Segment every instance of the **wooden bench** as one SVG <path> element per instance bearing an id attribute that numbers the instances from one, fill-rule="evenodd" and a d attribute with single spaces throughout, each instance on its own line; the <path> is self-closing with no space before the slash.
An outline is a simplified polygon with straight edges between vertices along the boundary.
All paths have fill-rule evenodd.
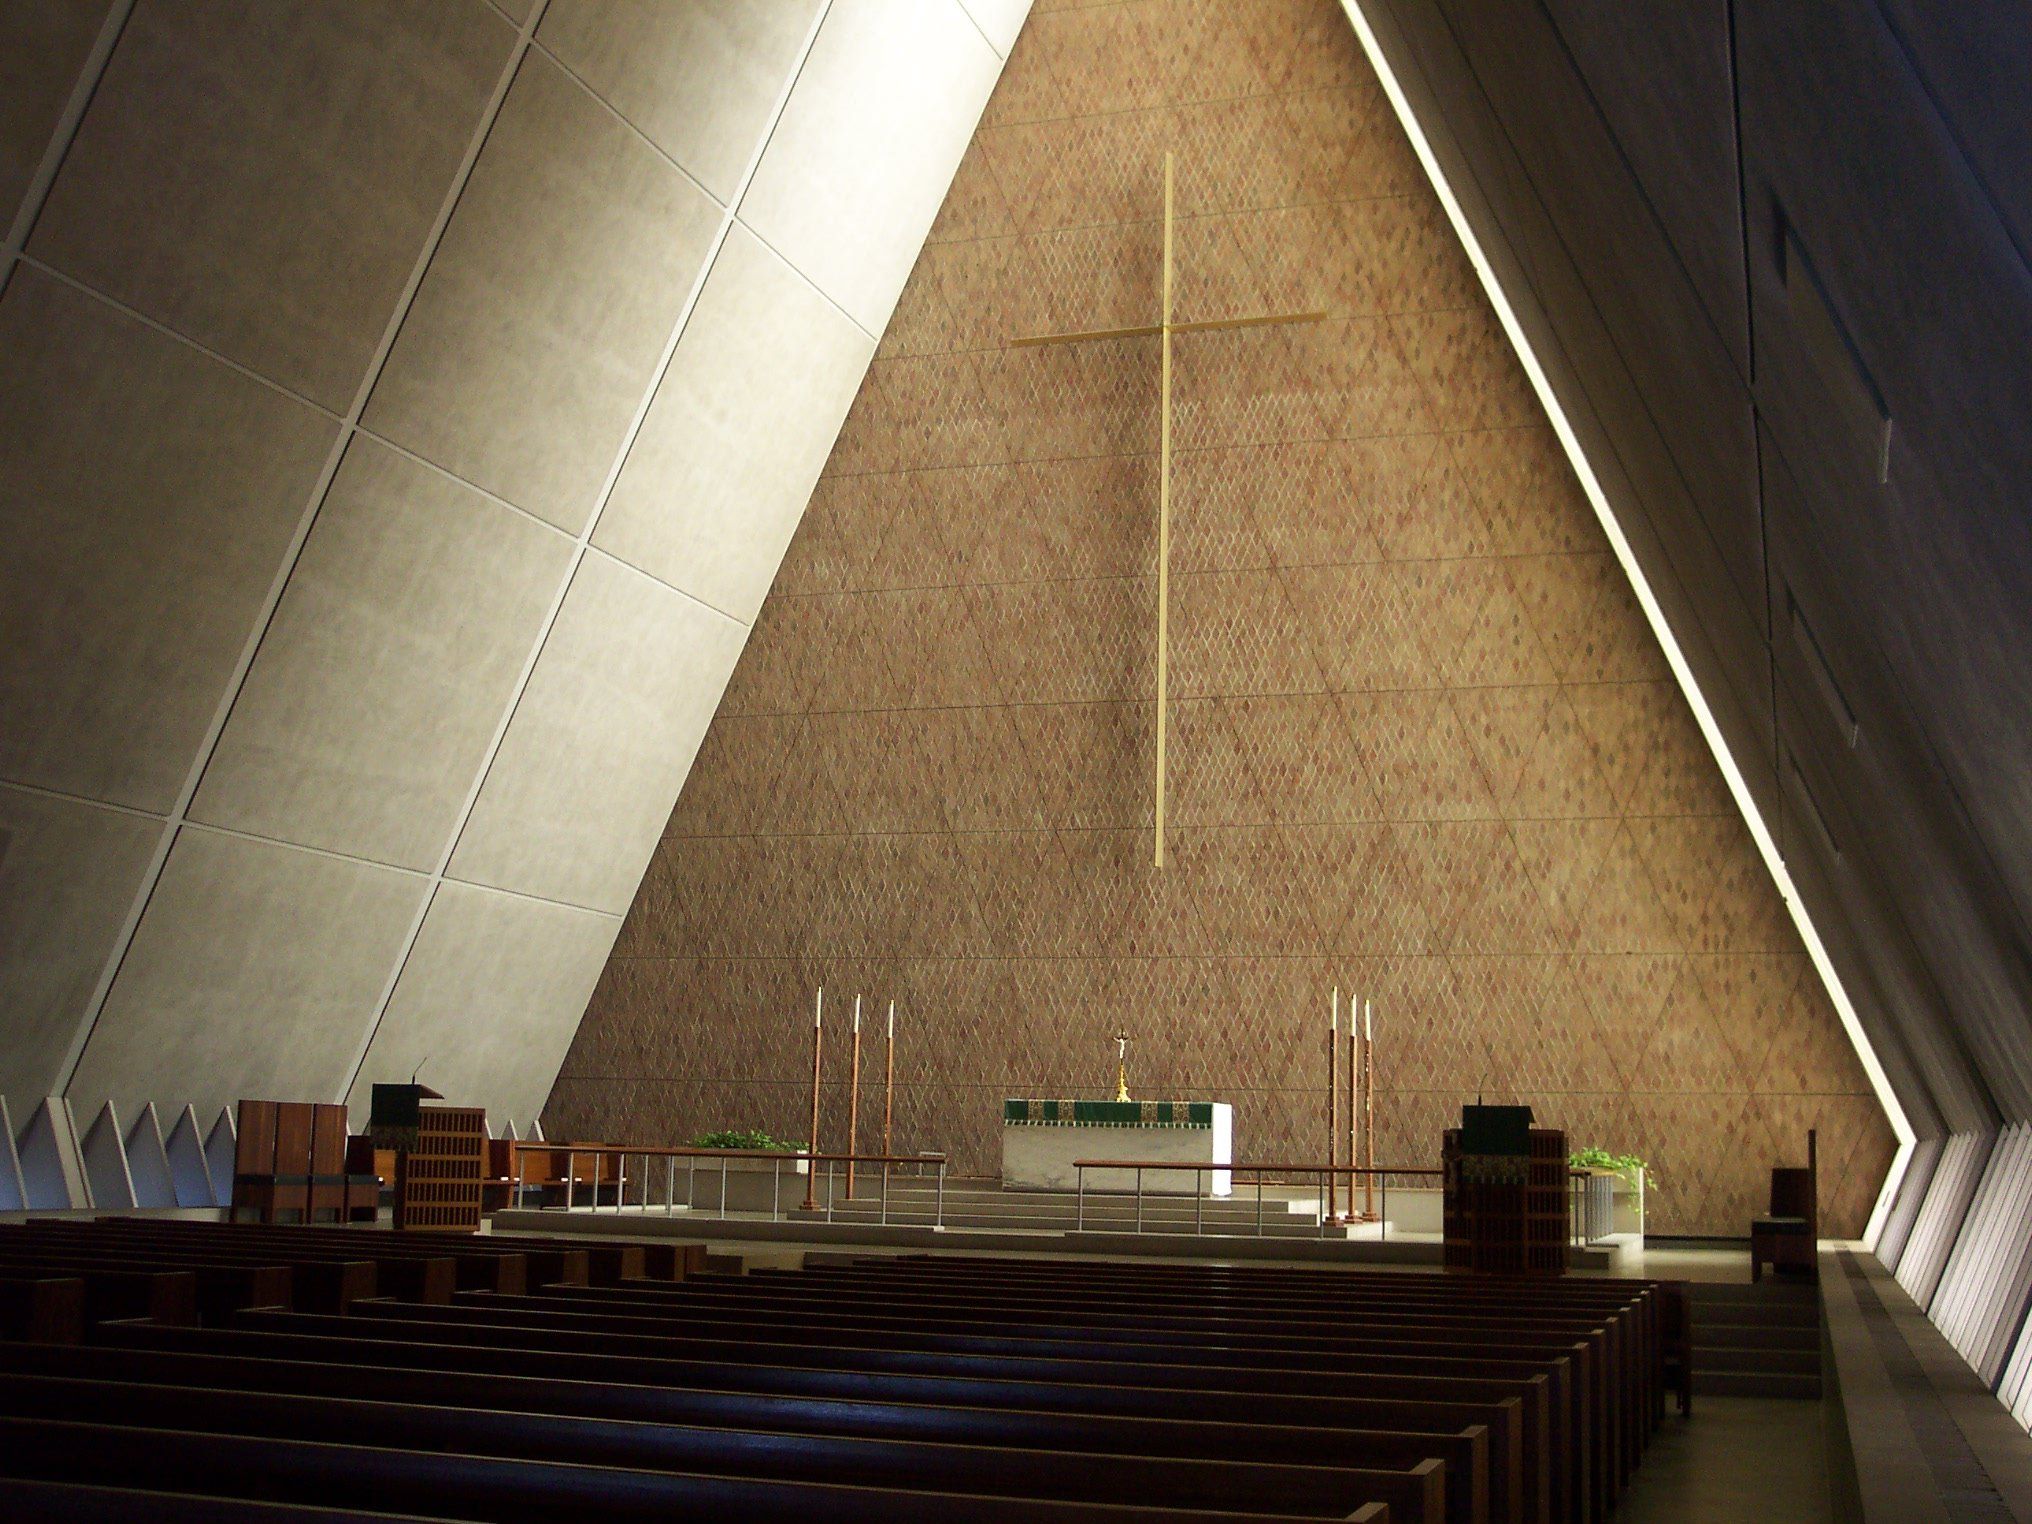
<path id="1" fill-rule="evenodd" d="M 1075 1300 L 1116 1299 L 1109 1318 L 1120 1323 L 1134 1314 L 1121 1305 L 1126 1296 L 1135 1309 L 1167 1304 L 1201 1318 L 1218 1306 L 1225 1321 L 1239 1304 L 1258 1314 L 1271 1307 L 1302 1316 L 1308 1328 L 1317 1320 L 1342 1318 L 1350 1307 L 1403 1307 L 1415 1300 L 1436 1312 L 1477 1303 L 1504 1307 L 1508 1316 L 1578 1315 L 1601 1323 L 1601 1363 L 1594 1380 L 1596 1417 L 1603 1427 L 1603 1443 L 1597 1446 L 1596 1502 L 1604 1507 L 1635 1467 L 1650 1429 L 1662 1415 L 1665 1371 L 1662 1308 L 1684 1301 L 1659 1283 L 1603 1281 L 1501 1282 L 1422 1275 L 1173 1265 L 1151 1266 L 1082 1261 L 969 1261 L 930 1257 L 863 1261 L 790 1274 L 764 1272 L 755 1280 L 822 1286 L 828 1299 L 867 1294 L 917 1307 L 938 1296 L 962 1296 L 971 1316 L 990 1299 L 1004 1306 L 1026 1295 L 1053 1317 Z"/>
<path id="2" fill-rule="evenodd" d="M 331 1296 L 342 1301 L 339 1310 L 363 1297 L 394 1297 L 427 1304 L 447 1304 L 457 1289 L 457 1258 L 442 1251 L 441 1244 L 363 1242 L 325 1228 L 284 1226 L 259 1230 L 258 1240 L 242 1225 L 170 1222 L 113 1217 L 89 1225 L 99 1239 L 138 1256 L 164 1250 L 173 1253 L 199 1247 L 211 1252 L 236 1256 L 251 1255 L 285 1259 L 292 1267 L 301 1267 L 300 1281 L 314 1284 L 321 1275 L 343 1282 L 343 1293 L 334 1288 Z M 333 1265 L 366 1266 L 367 1271 L 319 1269 Z M 382 1233 L 372 1237 L 391 1240 L 395 1235 Z"/>
<path id="3" fill-rule="evenodd" d="M 206 1309 L 207 1320 L 218 1321 L 240 1306 L 281 1305 L 308 1311 L 344 1312 L 357 1301 L 377 1295 L 377 1274 L 373 1262 L 332 1254 L 296 1253 L 271 1242 L 237 1242 L 150 1230 L 110 1232 L 93 1223 L 30 1221 L 13 1236 L 47 1241 L 63 1250 L 155 1268 L 191 1268 L 238 1269 L 258 1275 L 261 1271 L 280 1270 L 284 1279 L 277 1289 L 265 1292 L 252 1282 L 244 1291 L 225 1278 L 213 1282 L 229 1287 L 223 1300 Z"/>
<path id="4" fill-rule="evenodd" d="M 12 1273 L 0 1269 L 0 1340 L 71 1345 L 82 1343 L 86 1320 L 86 1289 L 84 1281 L 76 1277 Z"/>
<path id="5" fill-rule="evenodd" d="M 1408 1369 L 1398 1373 L 1228 1370 L 1203 1373 L 1184 1360 L 1174 1365 L 937 1354 L 875 1348 L 789 1345 L 762 1336 L 716 1340 L 526 1324 L 474 1316 L 470 1308 L 426 1309 L 378 1303 L 348 1320 L 260 1310 L 242 1315 L 236 1326 L 253 1330 L 332 1334 L 399 1344 L 452 1344 L 550 1354 L 601 1353 L 646 1360 L 662 1382 L 683 1382 L 687 1365 L 701 1372 L 707 1385 L 741 1377 L 729 1373 L 769 1366 L 778 1381 L 786 1371 L 836 1377 L 829 1389 L 857 1395 L 881 1378 L 952 1377 L 1058 1387 L 1111 1385 L 1173 1391 L 1191 1399 L 1170 1414 L 1204 1420 L 1263 1413 L 1263 1402 L 1289 1397 L 1300 1401 L 1404 1398 L 1487 1403 L 1518 1395 L 1528 1399 L 1524 1438 L 1538 1449 L 1522 1470 L 1526 1495 L 1545 1493 L 1547 1437 L 1560 1432 L 1549 1423 L 1544 1376 L 1432 1377 Z M 1284 1411 L 1270 1422 L 1307 1422 Z M 827 1389 L 824 1380 L 809 1380 L 804 1390 Z M 1549 1504 L 1525 1516 L 1548 1517 Z"/>
<path id="6" fill-rule="evenodd" d="M 987 1316 L 934 1323 L 899 1312 L 881 1317 L 831 1315 L 826 1309 L 788 1310 L 777 1304 L 751 1320 L 728 1315 L 726 1309 L 688 1305 L 686 1297 L 673 1298 L 656 1312 L 590 1291 L 522 1299 L 460 1298 L 460 1302 L 497 1326 L 591 1331 L 631 1335 L 667 1330 L 686 1337 L 880 1351 L 924 1351 L 996 1358 L 1026 1356 L 1094 1362 L 1187 1365 L 1216 1374 L 1232 1369 L 1275 1369 L 1336 1373 L 1457 1376 L 1549 1376 L 1558 1399 L 1561 1354 L 1545 1365 L 1497 1358 L 1485 1340 L 1446 1340 L 1442 1332 L 1414 1339 L 1367 1339 L 1319 1334 L 1265 1334 L 1246 1330 L 1247 1348 L 1208 1348 L 1204 1337 L 1096 1325 L 1052 1338 L 1011 1337 Z M 1548 1341 L 1554 1349 L 1569 1348 L 1555 1336 Z M 407 1316 L 402 1309 L 387 1309 L 389 1317 Z"/>
<path id="7" fill-rule="evenodd" d="M 1092 1455 L 919 1439 L 794 1435 L 274 1392 L 244 1393 L 199 1386 L 166 1386 L 62 1376 L 18 1375 L 0 1387 L 0 1416 L 119 1426 L 154 1427 L 170 1416 L 179 1432 L 286 1439 L 299 1435 L 379 1450 L 428 1450 L 477 1457 L 621 1468 L 639 1475 L 666 1473 L 820 1483 L 961 1496 L 1338 1517 L 1365 1501 L 1387 1502 L 1393 1519 L 1432 1524 L 1443 1517 L 1443 1465 L 1427 1459 L 1402 1470 L 1193 1458 Z"/>
<path id="8" fill-rule="evenodd" d="M 322 1441 L 4 1416 L 0 1421 L 0 1453 L 10 1453 L 16 1476 L 41 1481 L 80 1481 L 177 1493 L 294 1503 L 313 1498 L 343 1508 L 369 1508 L 397 1499 L 400 1507 L 467 1517 L 514 1518 L 521 1524 L 577 1524 L 586 1517 L 651 1524 L 736 1518 L 768 1524 L 808 1524 L 816 1518 L 848 1524 L 951 1524 L 954 1519 L 1002 1519 L 1050 1524 L 1156 1524 L 1179 1519 L 1181 1510 L 1023 1498 L 993 1498 L 829 1484 L 634 1470 L 527 1459 L 347 1445 Z M 1200 1518 L 1266 1524 L 1278 1514 L 1207 1511 Z M 1365 1505 L 1346 1517 L 1374 1524 L 1390 1519 L 1386 1505 Z"/>
<path id="9" fill-rule="evenodd" d="M 93 1324 L 83 1347 L 0 1341 L 0 1445 L 33 1432 L 47 1437 L 25 1479 L 68 1490 L 112 1486 L 175 1499 L 217 1475 L 240 1503 L 369 1509 L 377 1495 L 406 1510 L 489 1517 L 512 1493 L 517 1518 L 571 1517 L 575 1510 L 678 1518 L 736 1509 L 759 1516 L 1033 1518 L 1389 1517 L 1438 1524 L 1534 1524 L 1608 1517 L 1663 1416 L 1666 1360 L 1675 1337 L 1671 1288 L 1649 1282 L 1503 1283 L 1411 1273 L 948 1257 L 874 1258 L 737 1277 L 702 1273 L 700 1248 L 482 1235 L 447 1246 L 361 1226 L 190 1223 L 128 1217 L 0 1229 L 0 1282 L 76 1279 Z M 150 1276 L 200 1291 L 202 1327 L 131 1317 Z M 262 1305 L 247 1294 L 253 1276 L 279 1273 L 288 1295 Z M 80 1459 L 92 1441 L 119 1449 L 115 1467 L 91 1473 Z"/>
<path id="10" fill-rule="evenodd" d="M 1128 1418 L 1229 1425 L 1241 1411 L 1251 1426 L 1355 1432 L 1369 1427 L 1433 1433 L 1457 1426 L 1481 1426 L 1489 1433 L 1492 1474 L 1512 1479 L 1503 1519 L 1544 1519 L 1544 1509 L 1530 1506 L 1520 1484 L 1525 1443 L 1543 1443 L 1543 1429 L 1530 1427 L 1525 1403 L 1512 1395 L 1482 1401 L 1372 1397 L 1319 1399 L 1167 1389 L 774 1366 L 740 1359 L 723 1363 L 527 1347 L 494 1337 L 485 1327 L 466 1330 L 453 1342 L 438 1342 L 419 1328 L 328 1318 L 293 1317 L 230 1330 L 184 1330 L 123 1323 L 101 1331 L 105 1342 L 134 1351 L 229 1351 L 238 1357 L 411 1372 L 438 1371 L 572 1383 L 577 1390 L 610 1393 L 635 1385 L 664 1395 L 685 1394 L 720 1401 L 806 1402 L 836 1414 L 844 1403 L 876 1402 L 919 1411 L 983 1406 L 1006 1413 L 1059 1415 L 1077 1420 Z"/>
<path id="11" fill-rule="evenodd" d="M 190 1275 L 197 1319 L 220 1322 L 242 1307 L 290 1307 L 295 1294 L 290 1269 L 280 1264 L 252 1265 L 193 1255 L 151 1256 L 143 1267 L 102 1247 L 87 1251 L 52 1243 L 27 1253 L 0 1244 L 0 1263 L 18 1270 L 40 1269 L 79 1276 L 87 1282 L 88 1303 L 92 1301 L 94 1283 L 106 1287 L 108 1296 L 120 1294 L 179 1299 L 185 1294 L 173 1283 L 158 1283 L 145 1287 L 130 1282 L 121 1293 L 114 1290 L 118 1278 L 165 1272 L 184 1272 Z M 129 1311 L 130 1316 L 151 1314 Z"/>
<path id="12" fill-rule="evenodd" d="M 874 1438 L 917 1438 L 983 1446 L 1085 1452 L 1089 1454 L 1264 1461 L 1316 1467 L 1328 1456 L 1357 1467 L 1406 1469 L 1431 1458 L 1445 1463 L 1447 1517 L 1465 1524 L 1488 1518 L 1489 1430 L 1479 1423 L 1448 1432 L 1381 1429 L 1299 1429 L 1250 1423 L 1217 1423 L 1018 1411 L 978 1406 L 936 1406 L 866 1400 L 839 1402 L 574 1380 L 132 1349 L 40 1350 L 0 1346 L 0 1374 L 62 1375 L 252 1392 L 272 1391 L 778 1433 Z"/>

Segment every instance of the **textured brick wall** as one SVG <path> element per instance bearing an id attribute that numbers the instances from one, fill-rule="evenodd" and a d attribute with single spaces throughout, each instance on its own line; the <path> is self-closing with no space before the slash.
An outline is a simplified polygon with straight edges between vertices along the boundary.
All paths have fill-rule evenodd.
<path id="1" fill-rule="evenodd" d="M 900 1005 L 898 1144 L 949 1149 L 964 1170 L 995 1170 L 1001 1096 L 1101 1094 L 1112 1084 L 1113 1030 L 1126 1023 L 1139 1096 L 1231 1099 L 1244 1156 L 1320 1155 L 1322 1037 L 1331 985 L 1375 998 L 1381 1157 L 1424 1164 L 1463 1098 L 1525 1099 L 1575 1140 L 1646 1154 L 1664 1177 L 1652 1224 L 1664 1232 L 1743 1233 L 1773 1162 L 1793 1160 L 1818 1124 L 1830 1231 L 1859 1232 L 1894 1142 L 1682 698 L 1358 47 L 1331 0 L 1154 1 L 1037 11 L 1017 47 L 793 544 L 550 1100 L 548 1129 L 658 1143 L 728 1124 L 803 1135 L 812 986 Z M 1156 306 L 1162 151 L 1179 154 L 1178 317 L 1219 317 L 1269 306 L 1331 309 L 1323 325 L 1180 337 L 1175 367 L 1171 866 L 1151 867 L 1157 345 L 1147 338 L 1079 348 L 1012 349 L 1022 333 L 1150 322 Z M 831 1086 L 823 1142 L 844 1143 L 844 1087 Z"/>

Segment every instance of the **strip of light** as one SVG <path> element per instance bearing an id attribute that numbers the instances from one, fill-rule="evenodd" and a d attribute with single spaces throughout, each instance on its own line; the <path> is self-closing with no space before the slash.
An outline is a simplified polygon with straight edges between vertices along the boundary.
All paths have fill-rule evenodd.
<path id="1" fill-rule="evenodd" d="M 1413 148 L 1483 286 L 1659 642 L 1820 977 L 1900 1145 L 1876 1199 L 1863 1239 L 1871 1245 L 1877 1240 L 1912 1154 L 1916 1135 L 1868 1039 L 1837 972 L 1798 895 L 1778 847 L 1745 781 L 1562 405 L 1382 49 L 1358 0 L 1342 0 L 1342 5 Z"/>

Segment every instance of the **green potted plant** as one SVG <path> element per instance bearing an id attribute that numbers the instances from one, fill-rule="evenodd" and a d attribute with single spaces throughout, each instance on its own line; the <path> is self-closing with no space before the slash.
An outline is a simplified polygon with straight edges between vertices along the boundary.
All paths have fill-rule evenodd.
<path id="1" fill-rule="evenodd" d="M 724 1129 L 703 1134 L 688 1141 L 686 1147 L 736 1150 L 798 1152 L 803 1150 L 804 1143 L 780 1139 L 761 1129 Z"/>
<path id="2" fill-rule="evenodd" d="M 762 1128 L 722 1128 L 697 1135 L 685 1141 L 684 1148 L 736 1151 L 718 1157 L 703 1155 L 676 1160 L 676 1198 L 710 1214 L 722 1201 L 730 1212 L 767 1212 L 804 1198 L 802 1178 L 810 1172 L 802 1142 L 778 1138 Z M 781 1160 L 757 1155 L 782 1155 Z"/>

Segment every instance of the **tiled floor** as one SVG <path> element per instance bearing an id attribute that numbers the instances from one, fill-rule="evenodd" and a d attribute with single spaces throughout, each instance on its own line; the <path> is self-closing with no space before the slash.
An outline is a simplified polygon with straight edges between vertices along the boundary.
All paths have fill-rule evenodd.
<path id="1" fill-rule="evenodd" d="M 1820 1403 L 1752 1398 L 1698 1398 L 1691 1420 L 1671 1412 L 1655 1437 L 1616 1517 L 1617 1524 L 1758 1524 L 1814 1524 L 1831 1519 Z"/>

